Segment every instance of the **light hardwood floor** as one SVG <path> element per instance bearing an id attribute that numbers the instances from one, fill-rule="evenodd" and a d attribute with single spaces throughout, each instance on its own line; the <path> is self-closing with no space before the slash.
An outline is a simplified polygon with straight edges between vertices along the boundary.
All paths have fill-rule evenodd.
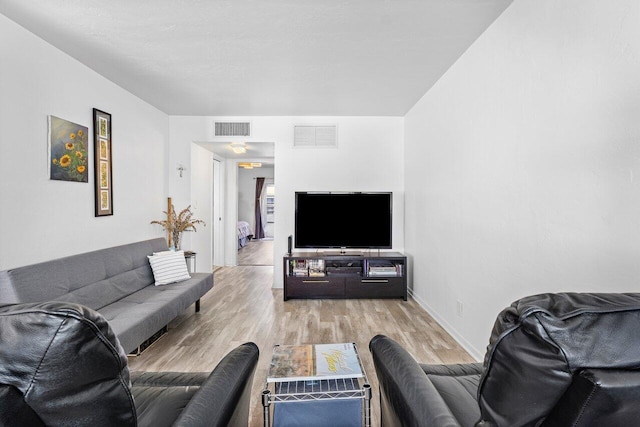
<path id="1" fill-rule="evenodd" d="M 224 355 L 241 343 L 253 340 L 260 348 L 260 356 L 253 383 L 250 422 L 251 427 L 262 426 L 262 410 L 260 394 L 263 389 L 273 344 L 291 344 L 349 342 L 356 343 L 367 375 L 373 389 L 372 420 L 374 426 L 379 426 L 378 384 L 368 346 L 369 341 L 375 334 L 385 334 L 396 340 L 422 363 L 453 363 L 474 361 L 433 319 L 412 300 L 296 300 L 282 301 L 282 289 L 272 289 L 274 266 L 239 266 L 221 268 L 214 273 L 214 288 L 201 299 L 201 312 L 195 314 L 192 306 L 170 325 L 168 333 L 139 356 L 129 358 L 130 370 L 167 371 L 211 371 Z"/>
<path id="2" fill-rule="evenodd" d="M 269 240 L 251 240 L 242 248 L 238 250 L 238 259 L 237 261 L 238 265 L 266 265 L 270 266 L 274 265 L 273 252 L 273 239 Z"/>

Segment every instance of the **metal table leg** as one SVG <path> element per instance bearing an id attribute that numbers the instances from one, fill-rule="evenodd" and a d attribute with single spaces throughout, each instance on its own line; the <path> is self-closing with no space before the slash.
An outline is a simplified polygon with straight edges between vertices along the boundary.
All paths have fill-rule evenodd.
<path id="1" fill-rule="evenodd" d="M 372 392 L 370 384 L 366 383 L 363 385 L 364 395 L 364 427 L 371 427 L 371 402 Z"/>
<path id="2" fill-rule="evenodd" d="M 270 390 L 267 389 L 262 391 L 263 416 L 264 423 L 264 427 L 270 427 L 271 422 L 270 421 Z"/>

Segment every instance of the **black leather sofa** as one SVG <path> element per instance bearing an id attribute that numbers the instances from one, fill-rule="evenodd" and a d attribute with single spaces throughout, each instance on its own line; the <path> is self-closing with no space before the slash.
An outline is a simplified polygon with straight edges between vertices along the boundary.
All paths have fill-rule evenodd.
<path id="1" fill-rule="evenodd" d="M 242 344 L 227 354 L 210 373 L 146 372 L 128 372 L 127 357 L 107 321 L 97 312 L 81 305 L 63 302 L 46 302 L 8 305 L 0 305 L 0 426 L 192 426 L 247 426 L 248 420 L 251 386 L 259 355 L 258 347 L 253 343 Z"/>
<path id="2" fill-rule="evenodd" d="M 640 426 L 640 294 L 596 294 L 564 293 L 530 296 L 515 302 L 497 316 L 483 363 L 456 365 L 421 365 L 393 339 L 379 334 L 369 342 L 378 380 L 381 405 L 381 422 L 383 426 L 475 426 L 479 427 L 558 426 Z"/>

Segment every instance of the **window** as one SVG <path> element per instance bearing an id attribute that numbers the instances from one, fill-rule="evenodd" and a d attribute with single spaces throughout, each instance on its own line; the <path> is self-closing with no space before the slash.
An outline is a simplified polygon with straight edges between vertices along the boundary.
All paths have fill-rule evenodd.
<path id="1" fill-rule="evenodd" d="M 275 189 L 274 184 L 266 184 L 266 223 L 274 223 L 275 199 Z"/>

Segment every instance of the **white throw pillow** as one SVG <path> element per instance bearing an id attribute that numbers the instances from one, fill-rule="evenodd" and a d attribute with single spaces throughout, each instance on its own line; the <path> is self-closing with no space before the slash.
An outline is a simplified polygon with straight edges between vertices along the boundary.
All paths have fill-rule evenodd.
<path id="1" fill-rule="evenodd" d="M 153 256 L 164 255 L 169 255 L 177 253 L 175 252 L 177 251 L 168 250 L 167 251 L 155 252 L 154 251 Z"/>
<path id="2" fill-rule="evenodd" d="M 165 253 L 158 255 L 148 256 L 149 261 L 153 272 L 156 286 L 170 284 L 189 279 L 191 278 L 188 272 L 187 266 L 183 251 L 176 251 L 170 254 Z"/>

